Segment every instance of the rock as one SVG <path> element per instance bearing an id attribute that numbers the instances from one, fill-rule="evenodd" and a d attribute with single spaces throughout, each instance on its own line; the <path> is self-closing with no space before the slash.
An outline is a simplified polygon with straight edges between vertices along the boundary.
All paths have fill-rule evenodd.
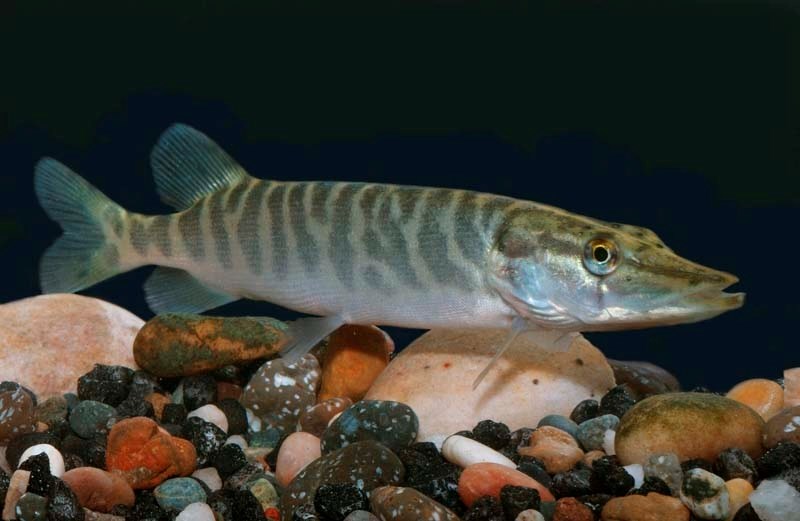
<path id="1" fill-rule="evenodd" d="M 683 472 L 677 455 L 670 453 L 664 453 L 662 454 L 653 454 L 649 456 L 648 460 L 644 465 L 644 473 L 645 477 L 655 477 L 664 481 L 670 489 L 673 495 L 678 496 L 683 478 Z"/>
<path id="2" fill-rule="evenodd" d="M 81 506 L 92 510 L 106 513 L 111 511 L 115 505 L 133 506 L 135 501 L 134 492 L 126 480 L 115 474 L 93 467 L 79 467 L 66 472 L 62 478 L 76 495 Z"/>
<path id="3" fill-rule="evenodd" d="M 785 370 L 783 374 L 784 386 L 784 407 L 794 407 L 800 405 L 800 367 L 794 368 Z"/>
<path id="4" fill-rule="evenodd" d="M 726 520 L 729 521 L 733 519 L 739 509 L 746 504 L 749 503 L 749 495 L 754 491 L 752 484 L 748 481 L 740 478 L 736 478 L 725 482 L 726 489 L 728 490 L 730 502 L 729 514 Z"/>
<path id="5" fill-rule="evenodd" d="M 766 451 L 761 457 L 756 460 L 757 472 L 760 479 L 769 478 L 788 471 L 795 467 L 800 467 L 800 445 L 792 442 L 782 442 Z"/>
<path id="6" fill-rule="evenodd" d="M 627 385 L 631 390 L 642 398 L 652 395 L 680 391 L 680 385 L 676 377 L 661 367 L 645 361 L 622 361 L 608 360 L 614 372 L 616 383 Z"/>
<path id="7" fill-rule="evenodd" d="M 788 441 L 796 443 L 800 443 L 800 405 L 788 408 L 771 417 L 767 422 L 764 429 L 764 443 L 765 447 L 770 448 L 775 446 L 782 441 Z"/>
<path id="8" fill-rule="evenodd" d="M 178 313 L 165 313 L 152 318 L 142 327 L 133 344 L 133 355 L 141 367 L 154 375 L 162 377 L 178 377 L 205 373 L 230 365 L 247 363 L 277 354 L 286 341 L 286 323 L 265 317 L 215 317 Z"/>
<path id="9" fill-rule="evenodd" d="M 629 492 L 635 485 L 635 478 L 616 462 L 616 458 L 609 456 L 597 459 L 593 464 L 590 482 L 592 491 L 615 496 L 622 496 Z"/>
<path id="10" fill-rule="evenodd" d="M 300 417 L 298 421 L 298 428 L 303 431 L 321 437 L 334 417 L 338 415 L 351 406 L 354 403 L 348 398 L 331 398 L 320 402 L 306 410 Z"/>
<path id="11" fill-rule="evenodd" d="M 456 465 L 445 460 L 433 444 L 429 442 L 414 443 L 410 448 L 400 449 L 397 454 L 406 469 L 405 480 L 404 484 L 417 490 L 448 508 L 461 510 L 462 506 L 458 494 L 458 480 L 462 469 Z"/>
<path id="12" fill-rule="evenodd" d="M 166 511 L 181 511 L 190 504 L 198 502 L 205 502 L 206 498 L 206 494 L 199 482 L 191 478 L 185 477 L 183 478 L 174 478 L 166 480 L 154 490 L 154 495 L 159 505 Z"/>
<path id="13" fill-rule="evenodd" d="M 505 466 L 512 469 L 516 468 L 516 464 L 511 460 L 500 453 L 483 444 L 471 439 L 458 435 L 452 435 L 445 440 L 441 450 L 444 457 L 448 461 L 460 467 L 465 468 L 476 463 L 489 462 Z"/>
<path id="14" fill-rule="evenodd" d="M 607 430 L 616 431 L 620 421 L 616 415 L 610 414 L 605 414 L 586 421 L 580 424 L 577 431 L 577 439 L 585 450 L 603 450 L 604 444 Z"/>
<path id="15" fill-rule="evenodd" d="M 361 510 L 350 513 L 343 521 L 381 521 L 370 512 Z"/>
<path id="16" fill-rule="evenodd" d="M 217 451 L 221 448 L 227 438 L 226 433 L 214 424 L 197 417 L 186 419 L 181 429 L 181 436 L 189 440 L 196 450 L 197 462 L 198 465 L 205 465 L 211 462 L 215 456 Z"/>
<path id="17" fill-rule="evenodd" d="M 187 410 L 191 411 L 206 405 L 216 402 L 217 383 L 212 375 L 206 374 L 200 375 L 193 375 L 182 378 L 178 387 L 173 394 L 173 398 L 176 403 L 182 403 L 186 406 Z"/>
<path id="18" fill-rule="evenodd" d="M 323 455 L 358 441 L 374 440 L 393 450 L 408 446 L 416 440 L 417 432 L 419 427 L 416 415 L 407 405 L 397 402 L 374 400 L 365 400 L 356 403 L 345 411 L 333 421 L 321 438 L 321 448 Z"/>
<path id="19" fill-rule="evenodd" d="M 736 478 L 741 478 L 755 484 L 757 473 L 756 463 L 743 450 L 735 448 L 725 450 L 720 453 L 715 463 L 715 473 L 719 475 L 723 480 L 730 480 Z"/>
<path id="20" fill-rule="evenodd" d="M 576 468 L 566 472 L 554 475 L 549 488 L 553 495 L 558 498 L 565 497 L 575 497 L 588 495 L 592 493 L 591 480 L 591 469 Z"/>
<path id="21" fill-rule="evenodd" d="M 459 517 L 447 508 L 412 488 L 392 486 L 383 486 L 372 491 L 370 502 L 373 512 L 383 521 L 459 521 Z"/>
<path id="22" fill-rule="evenodd" d="M 599 415 L 599 401 L 592 399 L 587 399 L 578 403 L 574 408 L 570 414 L 570 419 L 579 425 L 587 420 L 595 418 Z"/>
<path id="23" fill-rule="evenodd" d="M 642 465 L 636 464 L 633 464 L 622 467 L 634 480 L 633 488 L 637 488 L 643 486 L 644 482 L 644 469 Z"/>
<path id="24" fill-rule="evenodd" d="M 20 521 L 44 521 L 47 517 L 47 498 L 37 494 L 27 492 L 21 496 L 17 502 L 15 509 L 16 519 Z"/>
<path id="25" fill-rule="evenodd" d="M 601 398 L 598 413 L 600 416 L 610 414 L 622 419 L 627 412 L 637 401 L 637 397 L 627 385 L 618 385 L 611 389 Z"/>
<path id="26" fill-rule="evenodd" d="M 99 433 L 106 433 L 115 420 L 117 414 L 115 408 L 104 403 L 91 400 L 82 401 L 75 407 L 71 411 L 69 417 L 69 423 L 72 430 L 81 438 L 88 439 Z"/>
<path id="27" fill-rule="evenodd" d="M 530 336 L 521 335 L 492 369 L 478 388 L 473 391 L 472 383 L 507 335 L 506 330 L 433 330 L 425 334 L 402 351 L 379 377 L 366 395 L 367 399 L 393 400 L 409 405 L 418 416 L 420 424 L 419 441 L 441 441 L 450 434 L 469 429 L 479 421 L 489 417 L 503 423 L 513 430 L 537 424 L 541 418 L 549 414 L 568 415 L 581 400 L 601 396 L 614 385 L 613 373 L 604 356 L 585 339 L 579 336 L 568 352 L 550 353 L 538 348 Z"/>
<path id="28" fill-rule="evenodd" d="M 216 468 L 212 467 L 207 467 L 196 470 L 191 475 L 191 476 L 203 482 L 210 491 L 213 492 L 222 488 L 222 480 Z"/>
<path id="29" fill-rule="evenodd" d="M 486 496 L 477 499 L 462 517 L 463 521 L 505 521 L 505 518 L 501 503 L 498 499 L 490 496 Z"/>
<path id="30" fill-rule="evenodd" d="M 46 424 L 50 430 L 56 429 L 65 423 L 68 414 L 67 403 L 65 398 L 61 395 L 52 396 L 38 403 L 35 409 L 35 421 Z M 5 405 L 0 405 L 0 408 L 5 409 Z"/>
<path id="31" fill-rule="evenodd" d="M 50 491 L 47 509 L 47 517 L 48 521 L 84 521 L 85 516 L 83 511 L 75 494 L 65 482 L 57 479 Z"/>
<path id="32" fill-rule="evenodd" d="M 247 464 L 247 460 L 243 450 L 239 445 L 226 443 L 215 453 L 211 463 L 217 469 L 220 476 L 224 479 L 232 475 Z"/>
<path id="33" fill-rule="evenodd" d="M 2 520 L 12 520 L 16 518 L 16 506 L 21 496 L 26 493 L 29 483 L 31 472 L 24 470 L 16 470 L 11 476 L 5 499 L 2 515 Z"/>
<path id="34" fill-rule="evenodd" d="M 667 393 L 647 398 L 636 404 L 624 417 L 617 430 L 615 449 L 622 464 L 646 463 L 650 455 L 658 453 L 675 453 L 681 461 L 695 458 L 714 459 L 722 450 L 732 447 L 741 448 L 755 459 L 762 453 L 761 434 L 764 423 L 760 416 L 748 407 L 728 398 L 706 393 Z"/>
<path id="35" fill-rule="evenodd" d="M 0 418 L 0 444 L 6 445 L 11 440 L 23 434 L 30 433 L 36 430 L 34 425 L 35 415 L 35 400 L 29 391 L 15 382 L 3 382 L 0 386 L 0 410 L 2 414 Z M 3 347 L 0 347 L 0 360 L 2 360 L 3 352 Z M 2 316 L 2 309 L 6 306 L 0 305 L 0 316 Z M 2 326 L 0 326 L 0 337 L 2 337 Z M 3 371 L 2 365 L 0 366 L 0 375 Z"/>
<path id="36" fill-rule="evenodd" d="M 313 355 L 306 355 L 293 364 L 286 365 L 283 359 L 270 360 L 263 364 L 252 377 L 246 386 L 240 401 L 243 406 L 251 410 L 262 422 L 262 428 L 269 427 L 285 432 L 294 432 L 299 416 L 315 403 L 320 374 L 319 364 Z"/>
<path id="37" fill-rule="evenodd" d="M 309 464 L 321 456 L 321 452 L 320 439 L 313 435 L 305 432 L 294 432 L 287 437 L 281 445 L 277 458 L 276 469 L 276 477 L 279 484 L 283 487 L 287 487 L 298 473 Z"/>
<path id="38" fill-rule="evenodd" d="M 79 400 L 92 400 L 104 403 L 116 408 L 128 395 L 132 382 L 134 370 L 123 366 L 112 366 L 96 364 L 91 371 L 81 376 L 78 380 L 77 392 Z"/>
<path id="39" fill-rule="evenodd" d="M 519 455 L 535 457 L 543 462 L 548 472 L 552 474 L 567 471 L 583 458 L 584 454 L 574 437 L 562 430 L 551 426 L 542 426 L 532 433 L 529 447 L 524 447 L 518 450 Z"/>
<path id="40" fill-rule="evenodd" d="M 527 510 L 540 508 L 541 500 L 538 490 L 531 488 L 506 485 L 500 490 L 500 501 L 504 514 L 507 519 L 516 519 L 520 513 Z"/>
<path id="41" fill-rule="evenodd" d="M 465 505 L 470 506 L 479 498 L 486 496 L 491 496 L 499 500 L 501 489 L 507 485 L 518 486 L 537 489 L 543 501 L 550 501 L 555 499 L 549 490 L 537 481 L 521 472 L 495 463 L 477 463 L 466 468 L 462 473 L 458 483 L 458 492 Z"/>
<path id="42" fill-rule="evenodd" d="M 753 509 L 762 521 L 800 521 L 800 492 L 783 480 L 764 480 L 750 496 L 750 503 Z"/>
<path id="43" fill-rule="evenodd" d="M 317 459 L 302 470 L 285 490 L 281 497 L 281 515 L 283 521 L 291 521 L 293 512 L 302 505 L 313 505 L 314 496 L 321 483 L 356 483 L 365 493 L 383 485 L 397 485 L 402 482 L 404 475 L 404 468 L 397 456 L 381 444 L 371 440 L 354 443 Z"/>
<path id="44" fill-rule="evenodd" d="M 366 493 L 355 485 L 350 483 L 338 483 L 336 484 L 322 484 L 318 489 L 315 495 L 314 504 L 315 510 L 325 519 L 342 520 L 353 511 L 362 510 L 369 508 L 369 501 Z"/>
<path id="45" fill-rule="evenodd" d="M 246 409 L 236 400 L 228 398 L 217 401 L 216 406 L 221 410 L 225 417 L 228 428 L 224 429 L 229 435 L 242 434 L 246 434 L 248 425 Z"/>
<path id="46" fill-rule="evenodd" d="M 700 468 L 694 468 L 685 473 L 680 493 L 680 497 L 684 504 L 699 518 L 713 520 L 724 520 L 730 512 L 730 497 L 724 481 L 718 476 Z"/>
<path id="47" fill-rule="evenodd" d="M 541 513 L 536 510 L 526 510 L 522 512 L 516 517 L 514 521 L 545 521 L 544 517 Z"/>
<path id="48" fill-rule="evenodd" d="M 279 495 L 275 487 L 271 481 L 265 477 L 261 477 L 253 480 L 250 480 L 248 484 L 248 490 L 258 501 L 261 506 L 261 509 L 265 511 L 271 508 L 277 507 L 279 500 Z"/>
<path id="49" fill-rule="evenodd" d="M 751 379 L 742 382 L 733 387 L 726 395 L 726 397 L 748 406 L 760 414 L 765 421 L 769 419 L 783 409 L 784 393 L 783 389 L 777 382 L 766 379 Z"/>
<path id="50" fill-rule="evenodd" d="M 218 406 L 211 404 L 207 404 L 192 411 L 187 414 L 187 418 L 197 417 L 215 425 L 220 428 L 223 432 L 227 433 L 229 425 L 225 414 Z"/>
<path id="51" fill-rule="evenodd" d="M 551 521 L 594 521 L 594 513 L 585 505 L 574 498 L 563 498 L 556 501 L 555 510 Z"/>
<path id="52" fill-rule="evenodd" d="M 556 428 L 568 433 L 574 438 L 577 436 L 578 424 L 565 416 L 552 414 L 544 417 L 538 423 L 537 427 L 542 427 L 547 426 Z"/>
<path id="53" fill-rule="evenodd" d="M 602 511 L 601 516 L 601 521 L 690 521 L 690 512 L 679 499 L 655 493 L 650 493 L 645 496 L 639 495 L 631 495 L 623 497 L 613 498 L 607 502 Z"/>
<path id="54" fill-rule="evenodd" d="M 77 379 L 92 369 L 95 364 L 135 366 L 131 350 L 134 337 L 143 324 L 142 320 L 123 309 L 98 299 L 72 294 L 51 294 L 33 297 L 0 305 L 0 380 L 14 380 L 43 397 L 74 391 Z M 58 371 L 53 371 L 53 360 L 58 360 Z"/>
<path id="55" fill-rule="evenodd" d="M 30 447 L 25 450 L 20 457 L 19 461 L 19 465 L 21 465 L 32 456 L 39 454 L 44 454 L 48 455 L 50 474 L 55 477 L 61 477 L 65 472 L 65 468 L 64 459 L 61 453 L 53 446 L 49 444 L 39 444 Z"/>
<path id="56" fill-rule="evenodd" d="M 495 450 L 499 450 L 509 445 L 511 438 L 511 434 L 510 430 L 505 424 L 491 420 L 481 420 L 472 430 L 471 437 L 477 441 Z"/>
<path id="57" fill-rule="evenodd" d="M 150 393 L 144 398 L 153 408 L 155 419 L 161 422 L 163 417 L 163 412 L 166 406 L 171 403 L 171 399 L 163 394 L 157 393 Z"/>
<path id="58" fill-rule="evenodd" d="M 181 511 L 175 519 L 175 521 L 215 521 L 215 517 L 211 508 L 205 502 L 196 502 L 188 505 Z"/>
<path id="59" fill-rule="evenodd" d="M 319 400 L 344 397 L 356 402 L 362 399 L 380 373 L 385 369 L 389 362 L 389 356 L 394 350 L 394 344 L 388 334 L 374 326 L 344 325 L 330 335 L 322 360 L 322 381 L 319 394 Z"/>

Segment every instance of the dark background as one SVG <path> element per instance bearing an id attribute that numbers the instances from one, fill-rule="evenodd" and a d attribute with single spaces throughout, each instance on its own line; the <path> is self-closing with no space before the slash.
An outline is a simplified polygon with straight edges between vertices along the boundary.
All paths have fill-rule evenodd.
<path id="1" fill-rule="evenodd" d="M 697 262 L 738 274 L 748 298 L 745 308 L 699 324 L 631 332 L 593 334 L 589 337 L 611 358 L 650 360 L 676 373 L 686 388 L 701 384 L 720 391 L 747 377 L 779 377 L 783 369 L 800 364 L 791 330 L 798 314 L 798 226 L 800 155 L 800 11 L 779 2 L 685 2 L 656 7 L 645 3 L 562 2 L 529 4 L 406 3 L 350 5 L 224 4 L 173 2 L 150 10 L 121 3 L 113 14 L 103 6 L 54 3 L 38 13 L 13 2 L 0 5 L 0 243 L 3 273 L 0 302 L 38 294 L 37 265 L 40 254 L 61 232 L 41 211 L 32 191 L 32 165 L 45 154 L 65 162 L 126 208 L 155 214 L 170 210 L 158 200 L 148 166 L 149 147 L 171 122 L 186 122 L 209 134 L 254 175 L 267 178 L 351 180 L 447 186 L 493 192 L 548 203 L 595 217 L 653 228 L 675 251 Z M 83 292 L 118 304 L 145 318 L 150 318 L 141 287 L 150 267 L 114 278 Z M 292 319 L 293 313 L 263 303 L 239 302 L 213 312 L 219 314 L 265 314 Z M 419 332 L 390 328 L 399 345 L 404 345 Z"/>

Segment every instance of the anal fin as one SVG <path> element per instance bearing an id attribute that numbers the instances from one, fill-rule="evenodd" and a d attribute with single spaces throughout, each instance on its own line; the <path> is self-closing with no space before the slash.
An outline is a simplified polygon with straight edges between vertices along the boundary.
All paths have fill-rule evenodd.
<path id="1" fill-rule="evenodd" d="M 158 266 L 144 284 L 147 302 L 152 311 L 157 314 L 167 312 L 190 313 L 201 313 L 207 310 L 238 300 L 239 297 L 225 293 L 207 286 L 184 270 Z"/>
<path id="2" fill-rule="evenodd" d="M 329 316 L 325 317 L 308 317 L 299 319 L 290 323 L 288 332 L 290 339 L 288 343 L 283 347 L 280 354 L 287 364 L 293 363 L 312 350 L 317 344 L 323 340 L 337 329 L 346 323 L 346 318 L 339 316 Z"/>

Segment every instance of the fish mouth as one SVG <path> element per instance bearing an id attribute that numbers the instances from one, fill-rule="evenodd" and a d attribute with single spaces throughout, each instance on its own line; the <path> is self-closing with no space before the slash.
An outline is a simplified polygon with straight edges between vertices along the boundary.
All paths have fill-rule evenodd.
<path id="1" fill-rule="evenodd" d="M 739 279 L 732 275 L 726 273 L 724 282 L 708 286 L 698 291 L 682 295 L 676 300 L 676 304 L 690 311 L 694 310 L 700 317 L 699 319 L 709 318 L 725 312 L 739 308 L 744 304 L 745 297 L 745 293 L 741 292 L 726 292 L 725 290 L 737 283 Z"/>

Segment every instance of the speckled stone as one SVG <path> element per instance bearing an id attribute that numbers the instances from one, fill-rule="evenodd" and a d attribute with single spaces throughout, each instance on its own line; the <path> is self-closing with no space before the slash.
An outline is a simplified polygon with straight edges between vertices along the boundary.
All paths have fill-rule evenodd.
<path id="1" fill-rule="evenodd" d="M 674 496 L 678 496 L 683 478 L 683 472 L 677 455 L 670 453 L 664 453 L 662 454 L 653 454 L 649 456 L 648 461 L 643 465 L 645 477 L 655 477 L 664 481 L 670 489 Z"/>
<path id="2" fill-rule="evenodd" d="M 300 415 L 315 404 L 320 375 L 320 367 L 314 355 L 306 355 L 293 364 L 286 365 L 283 359 L 276 359 L 265 362 L 252 377 L 246 386 L 240 401 L 242 405 L 253 412 L 262 421 L 262 428 L 271 427 L 288 433 L 294 431 Z"/>
<path id="3" fill-rule="evenodd" d="M 728 491 L 724 481 L 718 476 L 701 468 L 695 468 L 686 472 L 681 486 L 680 497 L 683 503 L 699 518 L 710 520 L 723 520 L 728 516 L 730 509 L 730 500 Z"/>
<path id="4" fill-rule="evenodd" d="M 15 382 L 3 382 L 0 386 L 0 411 L 4 412 L 0 418 L 0 443 L 5 445 L 12 439 L 22 434 L 33 432 L 35 428 L 34 422 L 35 416 L 35 405 L 31 393 Z"/>
<path id="5" fill-rule="evenodd" d="M 317 459 L 300 472 L 283 493 L 281 499 L 281 521 L 291 521 L 293 512 L 302 505 L 313 506 L 315 492 L 322 483 L 354 483 L 367 493 L 381 485 L 399 485 L 404 477 L 404 468 L 397 456 L 384 446 L 374 441 L 364 441 L 354 443 Z"/>
<path id="6" fill-rule="evenodd" d="M 307 432 L 320 438 L 327 428 L 332 418 L 339 414 L 351 406 L 353 402 L 348 398 L 340 398 L 333 398 L 322 401 L 311 407 L 301 414 L 298 422 L 298 426 L 301 431 Z"/>
<path id="7" fill-rule="evenodd" d="M 191 478 L 173 478 L 165 481 L 154 490 L 154 495 L 158 503 L 164 510 L 171 511 L 180 511 L 187 507 L 190 503 L 205 502 L 206 498 L 206 494 L 199 482 Z"/>
<path id="8" fill-rule="evenodd" d="M 53 446 L 49 444 L 37 444 L 26 449 L 20 457 L 18 466 L 20 466 L 29 458 L 38 454 L 44 454 L 48 455 L 50 474 L 56 477 L 62 477 L 65 471 L 65 463 L 62 454 Z"/>
<path id="9" fill-rule="evenodd" d="M 393 401 L 365 400 L 356 403 L 345 411 L 331 423 L 321 439 L 321 453 L 326 454 L 355 442 L 369 440 L 374 440 L 393 450 L 408 446 L 415 441 L 419 426 L 416 415 L 407 405 Z"/>
<path id="10" fill-rule="evenodd" d="M 79 403 L 71 412 L 69 418 L 69 422 L 70 426 L 75 433 L 82 438 L 88 439 L 99 433 L 107 433 L 110 428 L 110 424 L 116 416 L 116 412 L 115 408 L 107 404 L 101 402 L 90 400 L 86 400 Z"/>
<path id="11" fill-rule="evenodd" d="M 782 441 L 788 441 L 796 443 L 800 443 L 800 406 L 795 406 L 784 410 L 770 418 L 767 422 L 764 429 L 764 444 L 766 448 L 772 448 Z"/>
<path id="12" fill-rule="evenodd" d="M 581 445 L 586 451 L 597 450 L 602 450 L 606 433 L 609 430 L 616 430 L 620 422 L 617 416 L 610 414 L 607 414 L 585 421 L 579 425 L 576 436 Z"/>
<path id="13" fill-rule="evenodd" d="M 391 486 L 383 486 L 372 491 L 370 502 L 372 510 L 382 521 L 459 521 L 458 516 L 442 505 L 412 488 Z"/>

